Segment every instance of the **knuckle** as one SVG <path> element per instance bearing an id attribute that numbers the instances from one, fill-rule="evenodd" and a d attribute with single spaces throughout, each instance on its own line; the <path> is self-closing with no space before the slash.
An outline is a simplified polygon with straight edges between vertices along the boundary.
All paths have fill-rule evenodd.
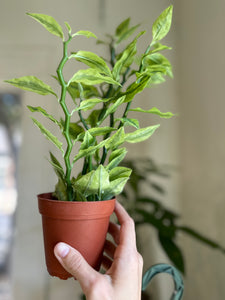
<path id="1" fill-rule="evenodd" d="M 127 221 L 126 221 L 128 226 L 131 228 L 135 228 L 135 224 L 133 219 L 129 216 L 127 219 Z"/>
<path id="2" fill-rule="evenodd" d="M 141 267 L 143 267 L 143 257 L 142 256 L 138 251 L 137 256 L 138 262 Z"/>
<path id="3" fill-rule="evenodd" d="M 72 254 L 68 258 L 66 262 L 68 267 L 71 271 L 77 271 L 81 268 L 83 260 L 82 256 L 81 255 L 76 253 L 75 255 L 74 253 Z"/>

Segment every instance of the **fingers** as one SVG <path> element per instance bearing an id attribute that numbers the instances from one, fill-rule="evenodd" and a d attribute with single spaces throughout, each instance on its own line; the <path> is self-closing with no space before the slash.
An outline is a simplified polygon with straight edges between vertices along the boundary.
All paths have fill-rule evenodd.
<path id="1" fill-rule="evenodd" d="M 55 255 L 58 260 L 64 268 L 78 280 L 81 285 L 81 287 L 85 289 L 86 288 L 94 281 L 98 273 L 90 266 L 79 252 L 65 243 L 59 243 L 55 246 L 54 251 Z"/>
<path id="2" fill-rule="evenodd" d="M 105 243 L 105 246 L 104 250 L 107 255 L 111 258 L 113 259 L 114 258 L 114 254 L 116 250 L 116 246 L 110 241 L 107 240 Z"/>
<path id="3" fill-rule="evenodd" d="M 120 224 L 121 224 L 120 233 L 120 243 L 125 244 L 130 246 L 134 246 L 136 249 L 136 236 L 134 222 L 133 220 L 126 211 L 120 203 L 116 202 L 115 209 L 114 211 L 117 217 Z"/>
<path id="4" fill-rule="evenodd" d="M 108 230 L 108 232 L 113 238 L 116 244 L 118 245 L 120 241 L 120 225 L 110 222 Z"/>
<path id="5" fill-rule="evenodd" d="M 101 265 L 105 271 L 108 271 L 110 269 L 113 262 L 109 257 L 105 256 L 103 256 L 102 260 L 102 264 Z"/>

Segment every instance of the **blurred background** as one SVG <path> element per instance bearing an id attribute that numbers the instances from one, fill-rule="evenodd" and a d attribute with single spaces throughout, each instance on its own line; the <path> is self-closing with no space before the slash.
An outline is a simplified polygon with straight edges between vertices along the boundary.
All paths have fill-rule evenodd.
<path id="1" fill-rule="evenodd" d="M 59 112 L 54 99 L 16 90 L 3 83 L 3 80 L 26 75 L 33 75 L 54 86 L 54 82 L 49 76 L 54 73 L 61 55 L 61 47 L 57 37 L 52 36 L 27 16 L 26 12 L 50 14 L 61 24 L 67 20 L 74 30 L 92 30 L 101 40 L 105 33 L 113 33 L 117 25 L 129 16 L 133 25 L 140 23 L 142 28 L 148 31 L 139 47 L 144 47 L 147 38 L 151 39 L 151 27 L 154 20 L 170 4 L 174 4 L 174 11 L 172 28 L 166 40 L 166 44 L 174 48 L 165 55 L 172 61 L 174 75 L 174 79 L 169 79 L 164 83 L 146 91 L 138 99 L 140 105 L 149 108 L 156 106 L 162 111 L 171 111 L 179 114 L 174 119 L 160 121 L 162 126 L 148 142 L 129 147 L 129 159 L 138 159 L 138 155 L 149 157 L 159 164 L 172 166 L 173 171 L 169 179 L 162 179 L 167 191 L 162 200 L 164 206 L 180 215 L 180 222 L 195 229 L 225 247 L 224 219 L 225 205 L 225 142 L 224 135 L 225 121 L 223 109 L 225 109 L 224 95 L 225 43 L 225 2 L 221 0 L 190 0 L 186 1 L 180 0 L 138 0 L 66 0 L 62 1 L 46 0 L 1 0 L 0 5 L 0 300 L 20 300 L 79 299 L 80 291 L 78 284 L 72 280 L 62 281 L 49 277 L 45 269 L 40 216 L 37 209 L 36 194 L 53 190 L 56 181 L 51 168 L 46 159 L 51 146 L 32 124 L 26 105 L 43 106 L 49 111 Z M 175 240 L 184 255 L 186 269 L 184 278 L 185 284 L 184 300 L 196 299 L 217 300 L 225 299 L 224 275 L 225 271 L 225 257 L 222 253 L 189 236 L 180 233 Z M 146 268 L 155 263 L 169 261 L 159 243 L 155 228 L 144 228 L 140 234 L 143 241 L 143 254 Z M 172 282 L 168 277 L 164 278 L 159 276 L 159 281 L 154 281 L 150 289 L 150 299 L 166 300 L 170 297 Z M 88 39 L 78 39 L 77 49 L 90 49 L 101 55 L 105 52 Z M 159 121 L 152 117 L 152 125 Z"/>

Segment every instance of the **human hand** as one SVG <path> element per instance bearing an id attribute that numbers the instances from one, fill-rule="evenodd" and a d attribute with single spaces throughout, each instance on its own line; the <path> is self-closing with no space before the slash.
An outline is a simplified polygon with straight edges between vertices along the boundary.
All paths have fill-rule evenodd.
<path id="1" fill-rule="evenodd" d="M 136 239 L 134 223 L 133 221 L 124 208 L 116 201 L 115 209 L 114 211 L 120 224 L 110 223 L 108 232 L 113 237 L 114 243 L 107 240 L 105 244 L 105 252 L 106 256 L 103 257 L 102 265 L 106 272 L 105 274 L 101 274 L 92 268 L 78 251 L 64 243 L 59 243 L 55 246 L 54 251 L 55 255 L 64 268 L 78 280 L 87 300 L 141 300 L 141 291 L 142 275 L 143 261 L 141 256 L 138 252 L 136 246 Z"/>

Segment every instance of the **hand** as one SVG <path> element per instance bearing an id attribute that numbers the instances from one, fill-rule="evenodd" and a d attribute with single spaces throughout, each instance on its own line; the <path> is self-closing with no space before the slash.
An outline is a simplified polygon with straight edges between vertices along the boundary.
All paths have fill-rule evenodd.
<path id="1" fill-rule="evenodd" d="M 116 201 L 115 209 L 115 213 L 120 224 L 110 223 L 108 232 L 113 236 L 114 243 L 107 240 L 105 246 L 105 253 L 108 255 L 103 257 L 102 266 L 106 269 L 106 274 L 101 274 L 93 269 L 85 260 L 79 252 L 65 243 L 58 243 L 55 247 L 54 251 L 55 255 L 64 268 L 76 278 L 80 284 L 84 294 L 88 300 L 141 300 L 141 288 L 143 261 L 141 255 L 137 252 L 134 222 L 123 207 Z"/>

